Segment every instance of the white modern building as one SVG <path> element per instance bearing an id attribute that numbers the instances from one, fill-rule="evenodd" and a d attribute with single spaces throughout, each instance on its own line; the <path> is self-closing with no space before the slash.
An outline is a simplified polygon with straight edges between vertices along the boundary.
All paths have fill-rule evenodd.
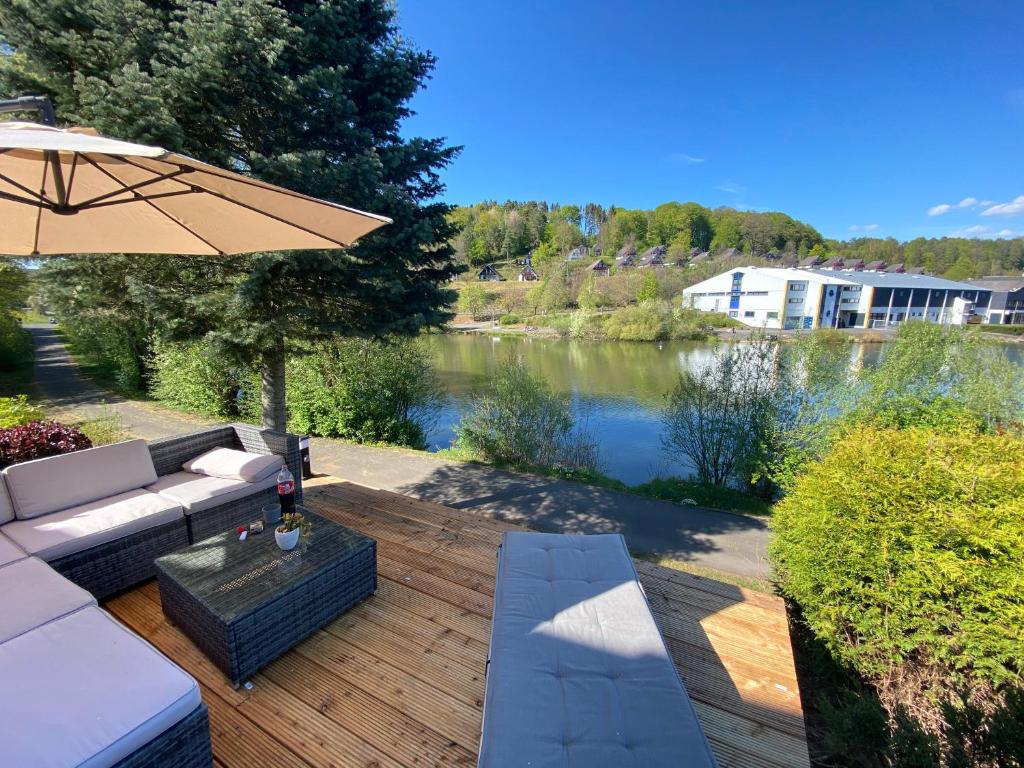
<path id="1" fill-rule="evenodd" d="M 986 316 L 992 292 L 981 287 L 926 275 L 838 269 L 752 267 L 733 269 L 683 290 L 684 304 L 701 310 L 725 313 L 747 325 L 774 329 L 851 328 L 886 327 L 911 320 L 957 325 L 967 323 L 973 315 Z"/>

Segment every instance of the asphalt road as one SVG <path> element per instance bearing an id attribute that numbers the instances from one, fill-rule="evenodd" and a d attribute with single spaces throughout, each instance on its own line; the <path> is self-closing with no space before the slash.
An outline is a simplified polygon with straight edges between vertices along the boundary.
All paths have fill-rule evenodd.
<path id="1" fill-rule="evenodd" d="M 581 484 L 442 459 L 423 452 L 362 446 L 318 437 L 311 442 L 311 460 L 314 471 L 376 488 L 388 490 L 506 520 L 518 522 L 538 530 L 575 533 L 622 532 L 632 552 L 669 557 L 718 571 L 750 578 L 767 579 L 770 573 L 766 553 L 770 534 L 763 520 L 692 506 L 682 506 Z M 28 326 L 36 343 L 35 385 L 39 396 L 51 402 L 52 407 L 78 420 L 116 412 L 126 431 L 148 440 L 191 431 L 211 422 L 145 402 L 121 398 L 101 390 L 81 375 L 51 325 Z"/>

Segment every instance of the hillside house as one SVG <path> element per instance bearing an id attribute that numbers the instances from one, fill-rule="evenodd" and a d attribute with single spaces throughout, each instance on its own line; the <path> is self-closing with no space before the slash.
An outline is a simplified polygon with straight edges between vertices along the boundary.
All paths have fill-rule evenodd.
<path id="1" fill-rule="evenodd" d="M 609 267 L 603 260 L 599 259 L 588 267 L 588 270 L 599 276 L 607 276 L 611 272 Z"/>
<path id="2" fill-rule="evenodd" d="M 885 261 L 881 260 L 873 260 L 865 265 L 864 269 L 870 271 L 884 271 L 887 265 Z"/>
<path id="3" fill-rule="evenodd" d="M 615 265 L 620 268 L 630 268 L 636 266 L 637 251 L 634 245 L 626 245 L 616 254 Z"/>
<path id="4" fill-rule="evenodd" d="M 639 260 L 638 266 L 643 267 L 661 267 L 665 266 L 665 262 L 664 258 L 667 253 L 667 246 L 663 245 L 658 245 L 646 250 Z"/>
<path id="5" fill-rule="evenodd" d="M 497 282 L 504 281 L 504 279 L 498 270 L 491 263 L 483 267 L 478 273 L 478 279 L 482 281 L 488 281 Z"/>
<path id="6" fill-rule="evenodd" d="M 539 280 L 539 276 L 535 271 L 530 264 L 526 264 L 518 274 L 517 279 L 520 282 L 530 282 Z"/>
<path id="7" fill-rule="evenodd" d="M 566 258 L 566 262 L 574 262 L 586 259 L 589 254 L 589 249 L 585 246 L 578 246 L 570 251 Z"/>

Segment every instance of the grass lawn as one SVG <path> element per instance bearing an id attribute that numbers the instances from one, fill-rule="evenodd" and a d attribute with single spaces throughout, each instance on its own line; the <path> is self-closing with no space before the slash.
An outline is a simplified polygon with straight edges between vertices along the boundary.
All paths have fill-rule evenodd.
<path id="1" fill-rule="evenodd" d="M 765 593 L 773 593 L 773 585 L 769 581 L 732 574 L 701 566 L 692 563 L 650 554 L 632 552 L 632 556 L 636 559 L 652 563 L 664 567 L 701 577 L 725 583 L 742 588 Z"/>
<path id="2" fill-rule="evenodd" d="M 643 484 L 632 487 L 630 491 L 637 494 L 680 504 L 688 504 L 691 499 L 694 505 L 761 517 L 771 516 L 772 504 L 754 496 L 737 490 L 704 485 L 688 480 L 674 478 L 656 478 Z"/>

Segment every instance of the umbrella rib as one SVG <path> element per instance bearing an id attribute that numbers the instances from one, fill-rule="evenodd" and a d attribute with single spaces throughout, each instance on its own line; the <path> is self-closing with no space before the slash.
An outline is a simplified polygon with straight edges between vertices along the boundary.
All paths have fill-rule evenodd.
<path id="1" fill-rule="evenodd" d="M 352 244 L 337 240 L 266 211 L 238 200 L 230 198 L 215 190 L 208 189 L 198 181 L 191 181 L 191 185 L 201 190 L 205 193 L 229 203 L 236 205 L 301 231 L 305 233 L 321 239 L 343 248 L 348 247 Z M 306 200 L 316 200 L 295 194 L 294 196 Z M 230 181 L 236 181 L 232 178 L 217 176 Z M 200 174 L 208 171 L 196 169 Z M 265 191 L 266 188 L 253 185 Z M 127 161 L 131 165 L 138 167 L 134 163 Z"/>
<path id="2" fill-rule="evenodd" d="M 219 169 L 188 157 L 181 156 L 188 160 L 199 163 L 204 167 L 193 167 L 196 172 L 207 174 L 223 180 L 243 184 L 264 191 L 270 191 L 321 205 L 325 207 L 340 209 L 365 216 L 365 217 L 393 224 L 392 218 L 386 217 L 306 195 L 266 182 L 260 182 L 240 174 L 224 175 Z M 121 159 L 135 167 L 147 170 L 152 173 L 152 169 L 147 169 L 125 157 Z M 172 164 L 172 160 L 165 160 L 158 158 L 145 158 L 160 162 Z"/>
<path id="3" fill-rule="evenodd" d="M 28 205 L 32 207 L 39 208 L 45 207 L 43 202 L 37 199 L 30 199 L 9 193 L 0 191 L 0 199 L 6 200 L 23 204 Z"/>
<path id="4" fill-rule="evenodd" d="M 43 182 L 39 192 L 35 192 L 29 188 L 3 174 L 0 174 L 0 179 L 28 195 L 34 199 L 33 205 L 56 205 L 55 201 L 50 200 L 44 193 L 45 187 L 45 174 L 44 172 Z"/>
<path id="5" fill-rule="evenodd" d="M 169 192 L 150 195 L 123 200 L 110 200 L 89 205 L 86 210 L 92 210 L 104 207 L 149 201 L 171 197 L 193 194 L 200 194 L 195 190 L 189 189 L 173 192 Z"/>
<path id="6" fill-rule="evenodd" d="M 172 215 L 155 204 L 145 197 L 140 195 L 137 200 L 146 203 L 162 215 L 180 227 L 221 256 L 228 254 L 195 232 L 185 224 Z M 83 159 L 109 178 L 127 188 L 123 181 L 122 181 L 97 163 L 87 155 L 82 155 Z"/>
<path id="7" fill-rule="evenodd" d="M 81 209 L 91 207 L 97 203 L 127 192 L 133 192 L 141 188 L 163 181 L 174 181 L 179 176 L 187 173 L 191 173 L 192 169 L 180 168 L 177 170 L 166 174 L 160 175 L 155 178 L 140 182 L 124 187 L 124 189 L 106 193 L 84 201 L 74 207 Z M 191 189 L 186 189 L 172 194 L 179 194 L 191 192 Z M 119 183 L 124 184 L 124 182 L 119 181 Z"/>

